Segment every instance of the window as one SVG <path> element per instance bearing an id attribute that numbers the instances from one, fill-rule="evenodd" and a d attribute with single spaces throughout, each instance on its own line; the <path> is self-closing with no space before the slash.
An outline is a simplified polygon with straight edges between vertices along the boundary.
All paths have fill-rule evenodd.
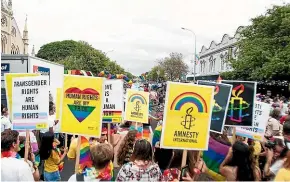
<path id="1" fill-rule="evenodd" d="M 11 49 L 11 54 L 16 54 L 16 48 L 14 44 L 12 44 Z"/>
<path id="2" fill-rule="evenodd" d="M 6 49 L 7 40 L 6 36 L 1 34 L 1 53 L 4 54 Z"/>
<path id="3" fill-rule="evenodd" d="M 7 19 L 5 15 L 3 13 L 1 16 L 1 25 L 2 27 L 6 27 L 7 25 Z"/>
<path id="4" fill-rule="evenodd" d="M 221 71 L 225 70 L 226 63 L 228 59 L 228 54 L 226 51 L 225 54 L 220 53 L 222 54 L 220 54 L 221 62 Z"/>
<path id="5" fill-rule="evenodd" d="M 200 63 L 200 72 L 203 73 L 205 72 L 205 63 L 206 65 L 205 60 L 202 60 Z"/>
<path id="6" fill-rule="evenodd" d="M 18 45 L 16 48 L 16 54 L 20 54 L 20 51 Z"/>
<path id="7" fill-rule="evenodd" d="M 210 72 L 214 72 L 215 70 L 215 64 L 216 58 L 212 58 L 214 57 L 212 55 L 209 59 L 209 70 Z"/>
<path id="8" fill-rule="evenodd" d="M 16 30 L 14 26 L 12 26 L 12 28 L 11 32 L 12 36 L 16 37 Z"/>

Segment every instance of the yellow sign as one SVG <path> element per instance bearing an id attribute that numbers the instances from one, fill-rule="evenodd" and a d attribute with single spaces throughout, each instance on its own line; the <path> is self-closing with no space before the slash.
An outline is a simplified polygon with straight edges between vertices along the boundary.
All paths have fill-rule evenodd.
<path id="1" fill-rule="evenodd" d="M 61 104 L 62 89 L 63 88 L 57 88 L 56 97 L 56 120 L 59 120 L 60 118 Z"/>
<path id="2" fill-rule="evenodd" d="M 147 92 L 131 90 L 132 89 L 128 89 L 127 92 L 126 103 L 125 116 L 125 120 L 131 121 L 144 123 L 148 123 L 149 109 L 149 93 Z"/>
<path id="3" fill-rule="evenodd" d="M 104 91 L 103 84 L 104 83 L 103 78 L 91 77 L 71 75 L 64 75 L 63 95 L 61 124 L 61 131 L 65 133 L 77 134 L 91 136 L 100 137 L 101 135 L 102 123 L 103 89 Z"/>
<path id="4" fill-rule="evenodd" d="M 162 131 L 161 142 L 160 144 L 161 148 L 177 149 L 194 150 L 208 150 L 208 143 L 212 108 L 214 92 L 214 87 L 182 83 L 167 82 L 167 88 L 164 118 L 162 127 Z"/>
<path id="5" fill-rule="evenodd" d="M 12 109 L 12 82 L 13 78 L 26 77 L 33 76 L 37 76 L 40 74 L 32 73 L 6 73 L 5 76 L 5 83 L 6 93 L 6 97 L 8 108 L 9 116 L 11 120 L 12 116 L 12 112 L 13 114 Z"/>

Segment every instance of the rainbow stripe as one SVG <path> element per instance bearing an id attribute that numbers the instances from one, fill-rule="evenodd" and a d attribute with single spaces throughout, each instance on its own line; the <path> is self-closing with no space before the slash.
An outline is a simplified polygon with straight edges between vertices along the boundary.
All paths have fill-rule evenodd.
<path id="1" fill-rule="evenodd" d="M 144 99 L 143 95 L 139 94 L 133 94 L 129 97 L 129 101 L 132 102 L 133 102 L 137 99 L 140 100 L 142 104 L 147 104 L 147 102 L 145 98 Z"/>
<path id="2" fill-rule="evenodd" d="M 122 111 L 103 111 L 103 115 L 102 120 L 104 123 L 112 123 L 112 122 L 116 123 L 120 123 L 122 120 L 122 113 L 123 115 Z"/>
<path id="3" fill-rule="evenodd" d="M 81 140 L 80 153 L 80 157 L 79 166 L 81 171 L 82 171 L 86 168 L 84 167 L 92 167 L 92 162 L 90 156 L 90 146 L 89 142 L 86 137 L 82 136 L 81 135 Z"/>
<path id="4" fill-rule="evenodd" d="M 223 181 L 226 179 L 220 174 L 219 169 L 219 167 L 225 158 L 229 150 L 230 146 L 225 145 L 215 140 L 211 137 L 209 139 L 209 144 L 208 151 L 204 151 L 203 154 L 203 159 L 205 163 L 208 168 L 208 174 L 215 180 L 219 181 Z"/>
<path id="5" fill-rule="evenodd" d="M 207 104 L 204 99 L 203 97 L 196 93 L 192 92 L 185 92 L 176 97 L 172 103 L 170 109 L 173 110 L 180 110 L 183 105 L 187 103 L 191 103 L 195 105 L 198 109 L 198 112 L 203 113 L 207 113 L 208 111 Z"/>

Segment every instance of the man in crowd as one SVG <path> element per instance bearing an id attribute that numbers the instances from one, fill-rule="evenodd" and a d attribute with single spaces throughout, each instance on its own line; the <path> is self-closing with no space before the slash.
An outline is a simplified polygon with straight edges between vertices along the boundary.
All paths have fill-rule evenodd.
<path id="1" fill-rule="evenodd" d="M 17 159 L 17 153 L 19 150 L 19 134 L 17 131 L 9 130 L 5 130 L 5 131 L 1 133 L 1 180 L 4 181 L 34 181 L 34 179 L 32 173 L 28 164 L 22 160 Z"/>

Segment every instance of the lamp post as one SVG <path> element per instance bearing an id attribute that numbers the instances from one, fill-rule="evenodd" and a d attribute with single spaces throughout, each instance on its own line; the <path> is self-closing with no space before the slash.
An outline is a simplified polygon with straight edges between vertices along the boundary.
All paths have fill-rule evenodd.
<path id="1" fill-rule="evenodd" d="M 189 31 L 193 34 L 194 38 L 194 50 L 195 48 L 194 53 L 194 64 L 193 70 L 194 80 L 195 83 L 196 79 L 196 35 L 192 30 L 182 27 L 181 28 L 182 30 Z"/>

